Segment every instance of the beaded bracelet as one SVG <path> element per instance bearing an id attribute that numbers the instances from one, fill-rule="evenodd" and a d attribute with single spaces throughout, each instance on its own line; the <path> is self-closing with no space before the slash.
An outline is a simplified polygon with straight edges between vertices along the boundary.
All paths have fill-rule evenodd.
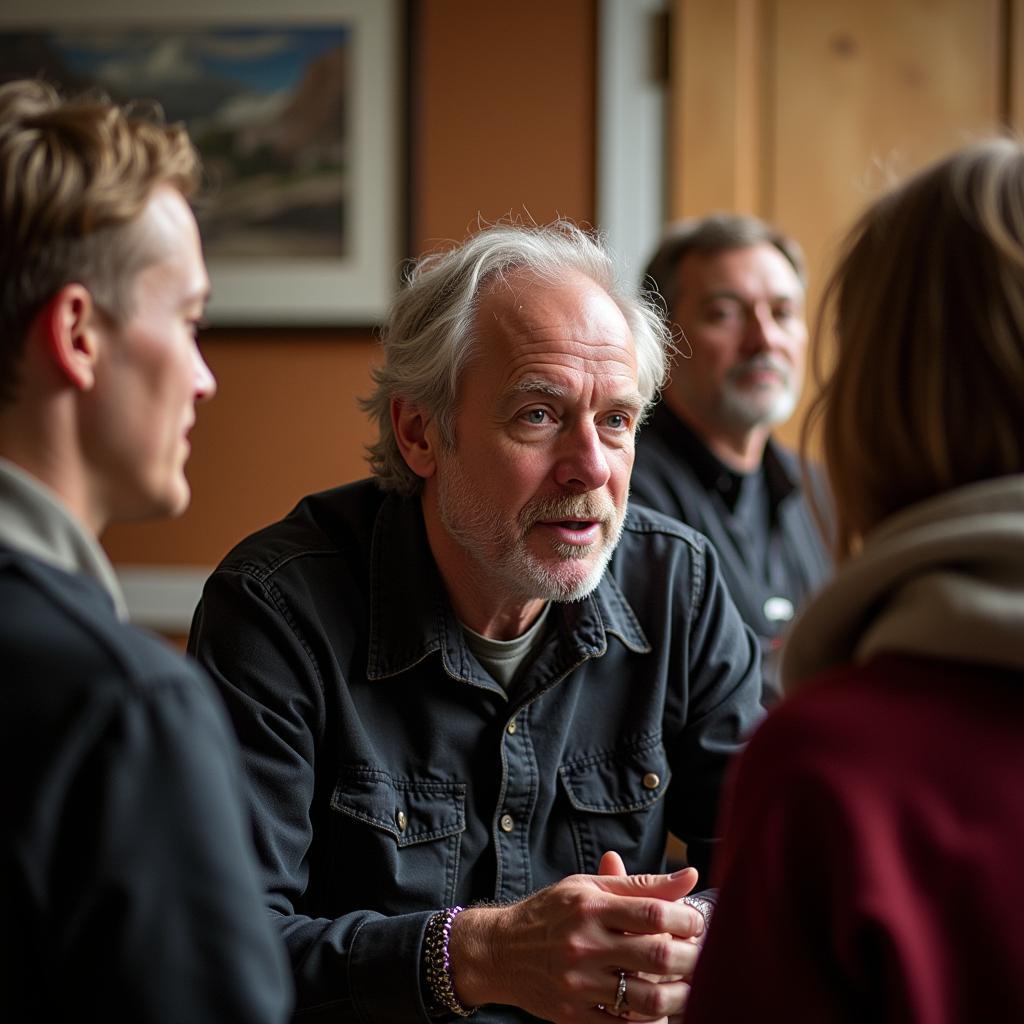
<path id="1" fill-rule="evenodd" d="M 432 1014 L 448 1013 L 467 1018 L 476 1012 L 475 1008 L 468 1008 L 462 1005 L 455 993 L 449 947 L 452 923 L 457 915 L 465 909 L 461 906 L 455 906 L 434 914 L 428 921 L 425 934 L 425 967 L 426 981 L 432 1004 L 428 1011 Z"/>

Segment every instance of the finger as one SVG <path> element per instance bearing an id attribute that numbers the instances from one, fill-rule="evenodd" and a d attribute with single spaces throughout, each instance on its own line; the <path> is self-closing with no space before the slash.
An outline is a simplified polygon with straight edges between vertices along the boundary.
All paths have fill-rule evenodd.
<path id="1" fill-rule="evenodd" d="M 700 946 L 686 939 L 678 939 L 670 935 L 627 935 L 626 950 L 615 950 L 620 959 L 617 964 L 624 969 L 642 975 L 652 983 L 686 981 L 693 977 L 700 954 Z"/>
<path id="2" fill-rule="evenodd" d="M 606 929 L 613 932 L 624 932 L 647 936 L 666 934 L 680 940 L 702 935 L 704 928 L 704 920 L 699 911 L 687 904 L 659 898 L 608 899 L 602 905 L 600 911 L 600 923 Z"/>
<path id="3" fill-rule="evenodd" d="M 691 892 L 697 881 L 699 875 L 694 868 L 686 868 L 671 874 L 641 874 L 623 875 L 602 873 L 594 877 L 600 887 L 606 891 L 628 896 L 646 896 L 669 900 L 679 899 Z M 604 857 L 601 864 L 605 863 Z"/>
<path id="4" fill-rule="evenodd" d="M 648 985 L 641 984 L 638 979 L 631 976 L 627 980 L 626 1000 L 620 1009 L 614 1010 L 614 1000 L 594 1007 L 591 1012 L 586 1014 L 586 1019 L 596 1022 L 604 1018 L 604 1024 L 608 1024 L 608 1017 L 645 1024 L 682 1024 L 683 1014 L 691 987 L 683 981 L 671 986 L 665 982 Z M 665 1006 L 675 1008 L 665 1013 L 649 1010 L 650 1006 Z M 592 1016 L 594 1010 L 601 1016 Z"/>
<path id="5" fill-rule="evenodd" d="M 610 1005 L 599 1005 L 585 1009 L 582 1019 L 593 1024 L 611 1024 L 616 1019 L 629 1021 L 644 1022 L 644 1024 L 669 1024 L 673 1021 L 677 1024 L 682 1024 L 682 1017 L 669 1018 L 665 1017 L 650 1019 L 637 1015 L 632 1017 L 627 1010 L 616 1014 Z"/>
<path id="6" fill-rule="evenodd" d="M 639 1022 L 643 1024 L 669 1024 L 669 1018 L 664 1015 L 653 1017 L 638 1010 L 633 1011 L 626 1005 L 621 1006 L 617 1012 L 614 1007 L 615 1001 L 614 995 L 610 1001 L 586 1008 L 583 1013 L 583 1019 L 595 1023 L 611 1024 L 608 1018 Z M 617 991 L 618 981 L 617 975 L 613 980 Z M 627 977 L 627 985 L 632 979 Z M 681 1022 L 681 1017 L 676 1018 Z"/>
<path id="7" fill-rule="evenodd" d="M 602 876 L 626 876 L 627 872 L 623 861 L 620 855 L 615 851 L 608 851 L 603 854 L 598 869 L 598 874 Z"/>
<path id="8" fill-rule="evenodd" d="M 626 1009 L 616 1013 L 611 1009 L 605 1007 L 605 1024 L 611 1024 L 607 1020 L 608 1016 L 624 1021 L 641 1022 L 641 1024 L 668 1024 L 669 1018 L 664 1016 L 656 1018 L 652 1018 Z M 676 1018 L 681 1020 L 681 1017 Z"/>
<path id="9" fill-rule="evenodd" d="M 626 999 L 617 1016 L 627 1020 L 644 1022 L 661 1021 L 675 1017 L 680 1019 L 690 991 L 689 984 L 681 981 L 656 983 L 640 977 L 628 977 Z"/>
<path id="10" fill-rule="evenodd" d="M 686 940 L 678 940 L 668 935 L 650 936 L 631 936 L 620 936 L 618 941 L 594 957 L 587 968 L 576 974 L 580 992 L 585 993 L 586 1001 L 603 1002 L 608 975 L 616 976 L 620 970 L 655 984 L 689 981 L 693 976 L 700 954 L 700 947 Z"/>

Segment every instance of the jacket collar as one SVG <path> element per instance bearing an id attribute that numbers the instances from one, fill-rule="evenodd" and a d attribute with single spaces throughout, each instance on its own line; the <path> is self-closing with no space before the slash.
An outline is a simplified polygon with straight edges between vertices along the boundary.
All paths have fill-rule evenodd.
<path id="1" fill-rule="evenodd" d="M 447 675 L 473 685 L 492 690 L 501 690 L 472 654 L 450 603 L 428 543 L 419 499 L 388 495 L 380 505 L 374 527 L 370 559 L 370 621 L 367 678 L 380 679 L 400 674 L 439 650 Z M 557 604 L 552 619 L 571 655 L 581 658 L 602 656 L 608 649 L 607 634 L 612 634 L 633 651 L 644 654 L 652 649 L 633 611 L 614 578 L 607 572 L 591 596 L 575 602 Z"/>
<path id="2" fill-rule="evenodd" d="M 99 543 L 72 514 L 57 494 L 34 476 L 7 459 L 0 458 L 0 542 L 70 574 L 82 574 L 98 582 L 107 593 L 120 620 L 127 620 L 127 606 L 114 569 Z"/>

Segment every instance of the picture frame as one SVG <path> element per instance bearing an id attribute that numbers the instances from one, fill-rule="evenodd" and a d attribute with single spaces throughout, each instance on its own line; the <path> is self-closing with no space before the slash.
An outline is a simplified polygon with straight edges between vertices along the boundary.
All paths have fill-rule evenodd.
<path id="1" fill-rule="evenodd" d="M 4 78 L 38 75 L 73 94 L 84 85 L 98 87 L 120 103 L 132 99 L 158 102 L 170 121 L 186 108 L 193 116 L 182 116 L 204 160 L 205 182 L 196 206 L 212 283 L 208 320 L 214 326 L 372 326 L 381 323 L 398 282 L 402 253 L 402 137 L 403 133 L 400 0 L 177 0 L 156 10 L 135 0 L 91 0 L 85 9 L 75 0 L 33 0 L 21 10 L 0 12 L 0 65 Z M 56 51 L 63 74 L 74 81 L 60 81 L 52 65 Z"/>

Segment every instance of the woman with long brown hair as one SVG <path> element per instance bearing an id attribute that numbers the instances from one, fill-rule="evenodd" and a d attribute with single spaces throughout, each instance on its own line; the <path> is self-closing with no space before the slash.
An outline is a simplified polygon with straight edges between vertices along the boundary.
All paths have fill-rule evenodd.
<path id="1" fill-rule="evenodd" d="M 834 324 L 835 362 L 815 405 L 835 504 L 839 573 L 796 622 L 783 653 L 782 671 L 787 697 L 758 730 L 736 768 L 718 864 L 721 895 L 692 990 L 686 1023 L 751 1019 L 801 1021 L 921 1021 L 1024 1020 L 1024 330 L 1024 146 L 1005 138 L 975 144 L 932 166 L 874 204 L 855 227 L 827 293 L 828 322 Z"/>

